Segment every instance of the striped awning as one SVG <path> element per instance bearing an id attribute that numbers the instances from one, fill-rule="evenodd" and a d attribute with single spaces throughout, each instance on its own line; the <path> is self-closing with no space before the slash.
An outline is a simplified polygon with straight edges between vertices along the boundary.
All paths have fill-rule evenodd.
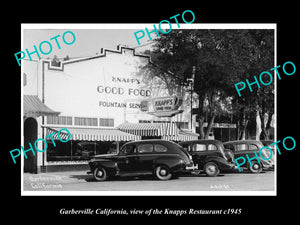
<path id="1" fill-rule="evenodd" d="M 178 129 L 178 133 L 174 134 L 170 134 L 170 132 L 168 135 L 164 135 L 162 138 L 162 139 L 172 141 L 182 141 L 197 140 L 199 135 L 193 132 L 189 131 L 184 131 L 180 129 Z"/>
<path id="2" fill-rule="evenodd" d="M 179 141 L 196 140 L 197 140 L 199 135 L 190 131 L 186 131 L 182 130 L 177 127 L 176 123 L 170 122 L 172 123 L 124 123 L 118 126 L 118 128 L 122 131 L 141 136 L 147 136 L 160 137 L 165 140 Z"/>
<path id="3" fill-rule="evenodd" d="M 69 140 L 70 138 L 69 133 L 64 129 L 65 130 L 60 130 L 63 128 L 56 129 L 58 128 L 52 129 L 54 128 L 47 127 L 46 134 L 46 136 L 51 135 L 45 139 L 48 140 L 50 140 L 52 138 L 55 140 L 59 140 L 59 138 L 60 136 L 60 139 L 65 140 Z M 58 136 L 59 134 L 59 137 Z"/>
<path id="4" fill-rule="evenodd" d="M 31 116 L 36 117 L 40 116 L 53 115 L 57 115 L 61 113 L 59 112 L 54 111 L 47 106 L 35 95 L 25 95 L 23 96 L 24 110 L 24 116 L 28 116 L 27 117 Z"/>
<path id="5" fill-rule="evenodd" d="M 179 129 L 175 123 L 160 123 L 160 128 L 161 132 L 165 137 L 168 136 L 177 136 L 179 132 Z"/>
<path id="6" fill-rule="evenodd" d="M 160 124 L 148 123 L 122 123 L 124 124 L 120 124 L 117 128 L 122 131 L 132 134 L 142 136 L 158 136 L 156 137 L 162 136 L 162 133 L 160 128 Z"/>
<path id="7" fill-rule="evenodd" d="M 180 130 L 179 133 L 178 137 L 179 141 L 185 141 L 194 140 L 198 140 L 199 134 L 195 133 L 191 131 L 184 130 Z"/>
<path id="8" fill-rule="evenodd" d="M 71 139 L 70 140 L 93 141 L 128 141 L 139 140 L 142 138 L 139 136 L 135 135 L 120 131 L 120 130 L 113 128 L 91 128 L 73 127 L 71 128 L 67 128 L 71 135 Z M 56 132 L 54 133 L 56 134 L 52 135 L 54 140 L 58 140 L 58 131 L 63 128 L 55 127 L 45 127 L 46 129 L 46 136 L 50 134 Z M 62 138 L 62 134 L 64 135 L 68 135 L 68 133 L 64 131 L 60 132 L 60 134 L 61 140 Z M 47 141 L 48 140 L 52 139 L 49 137 L 47 137 Z"/>

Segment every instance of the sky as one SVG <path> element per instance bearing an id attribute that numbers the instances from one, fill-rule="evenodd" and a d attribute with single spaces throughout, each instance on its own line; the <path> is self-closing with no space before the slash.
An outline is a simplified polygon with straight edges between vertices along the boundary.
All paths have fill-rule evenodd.
<path id="1" fill-rule="evenodd" d="M 25 52 L 27 48 L 29 52 L 34 52 L 34 45 L 39 49 L 40 43 L 44 41 L 49 41 L 52 46 L 52 50 L 50 54 L 46 55 L 43 54 L 38 50 L 41 58 L 53 58 L 55 54 L 59 58 L 64 58 L 67 54 L 70 58 L 79 57 L 95 56 L 97 52 L 100 53 L 100 48 L 105 48 L 109 49 L 116 50 L 119 44 L 128 46 L 129 47 L 137 47 L 135 51 L 140 52 L 151 48 L 151 44 L 152 42 L 145 38 L 144 38 L 143 42 L 141 39 L 141 45 L 147 44 L 145 46 L 139 47 L 139 46 L 133 33 L 141 29 L 75 29 L 71 28 L 63 29 L 27 29 L 27 28 L 23 30 L 23 44 L 21 50 Z M 63 42 L 62 37 L 66 31 L 72 31 L 76 38 L 75 42 L 73 44 L 67 45 Z M 60 45 L 61 49 L 58 49 L 55 39 L 51 40 L 49 39 L 58 35 L 61 35 L 57 39 Z M 42 46 L 43 51 L 46 52 L 50 51 L 48 44 L 44 43 Z M 72 39 L 71 34 L 66 34 L 65 39 L 71 43 Z M 31 54 L 32 59 L 38 59 L 37 54 Z M 29 59 L 27 53 L 25 59 Z M 64 26 L 68 28 L 68 25 Z"/>
<path id="2" fill-rule="evenodd" d="M 145 30 L 146 26 L 150 31 L 153 30 L 153 24 L 45 24 L 39 23 L 41 24 L 20 24 L 23 31 L 22 36 L 21 51 L 25 51 L 27 48 L 29 52 L 34 52 L 34 44 L 38 49 L 41 42 L 48 41 L 52 44 L 52 49 L 51 53 L 46 55 L 40 54 L 40 58 L 53 58 L 55 54 L 59 58 L 64 58 L 67 54 L 70 58 L 81 57 L 94 56 L 99 53 L 101 48 L 116 50 L 119 44 L 125 45 L 129 47 L 138 47 L 135 52 L 140 52 L 151 48 L 152 41 L 149 40 L 147 35 L 145 34 L 144 38 L 139 39 L 143 47 L 139 46 L 134 34 L 137 30 Z M 180 25 L 180 29 L 230 29 L 270 29 L 270 27 L 274 27 L 274 24 L 195 24 L 183 24 Z M 76 37 L 75 42 L 70 45 L 66 45 L 61 38 L 66 31 L 72 31 Z M 61 35 L 57 39 L 61 46 L 61 49 L 58 49 L 55 40 L 49 40 L 57 35 Z M 45 52 L 49 52 L 49 46 L 43 43 L 42 47 Z M 35 53 L 30 56 L 34 59 L 39 59 Z M 162 24 L 162 28 L 168 28 L 166 24 Z M 151 35 L 153 39 L 156 35 L 154 31 Z M 177 25 L 173 24 L 171 28 L 176 29 Z M 29 59 L 27 53 L 25 59 Z"/>

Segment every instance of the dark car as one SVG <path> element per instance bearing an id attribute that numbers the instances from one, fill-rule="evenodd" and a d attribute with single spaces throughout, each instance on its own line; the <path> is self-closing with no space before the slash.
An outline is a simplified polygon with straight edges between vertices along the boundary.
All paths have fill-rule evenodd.
<path id="1" fill-rule="evenodd" d="M 260 156 L 259 151 L 263 146 L 263 145 L 260 141 L 254 140 L 238 140 L 234 141 L 230 141 L 223 143 L 225 147 L 225 149 L 231 150 L 234 154 L 234 156 L 236 159 L 240 157 L 244 157 L 247 161 L 243 166 L 242 164 L 242 168 L 246 168 L 248 169 L 253 173 L 259 173 L 264 169 L 272 168 L 273 166 L 272 160 L 263 160 Z M 255 151 L 258 157 L 260 162 L 258 162 L 258 160 L 253 159 L 251 162 L 252 166 L 250 166 L 250 164 L 248 160 L 247 160 L 246 153 L 250 159 L 251 158 L 255 157 L 255 155 L 254 151 Z M 267 150 L 263 150 L 261 154 L 262 154 L 265 159 L 269 158 L 270 154 Z"/>
<path id="2" fill-rule="evenodd" d="M 123 145 L 119 153 L 115 154 L 99 155 L 90 160 L 89 164 L 91 172 L 96 180 L 103 181 L 110 177 L 126 175 L 133 175 L 154 174 L 159 180 L 167 180 L 171 178 L 173 174 L 178 174 L 181 172 L 187 172 L 195 169 L 191 155 L 180 146 L 175 143 L 169 141 L 158 139 L 152 139 L 150 140 L 146 140 L 130 142 Z"/>
<path id="3" fill-rule="evenodd" d="M 268 146 L 272 151 L 275 155 L 275 145 L 270 145 L 275 142 L 271 140 L 260 140 L 260 141 L 264 146 Z"/>
<path id="4" fill-rule="evenodd" d="M 275 145 L 270 145 L 275 142 L 272 140 L 260 140 L 261 143 L 265 146 L 267 146 L 272 150 L 273 156 L 270 160 L 272 161 L 272 163 L 274 166 L 275 167 L 276 160 L 275 159 L 275 155 L 276 153 L 275 149 Z"/>
<path id="5" fill-rule="evenodd" d="M 204 170 L 208 176 L 217 176 L 220 172 L 224 172 L 228 170 L 237 169 L 234 163 L 233 153 L 229 151 L 225 151 L 222 142 L 217 140 L 195 140 L 189 141 L 179 143 L 182 147 L 188 151 L 192 156 L 193 162 L 198 165 L 198 170 Z"/>

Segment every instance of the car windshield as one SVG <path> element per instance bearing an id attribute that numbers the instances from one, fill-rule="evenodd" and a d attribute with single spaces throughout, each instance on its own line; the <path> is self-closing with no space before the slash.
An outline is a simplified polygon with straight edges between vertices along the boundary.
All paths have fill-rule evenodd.
<path id="1" fill-rule="evenodd" d="M 119 155 L 126 155 L 133 154 L 135 151 L 135 146 L 133 145 L 127 145 L 123 147 L 120 152 Z"/>

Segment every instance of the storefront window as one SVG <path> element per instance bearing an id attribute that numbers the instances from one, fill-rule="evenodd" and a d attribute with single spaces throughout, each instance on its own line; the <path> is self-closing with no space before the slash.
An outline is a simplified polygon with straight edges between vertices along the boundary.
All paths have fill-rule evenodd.
<path id="1" fill-rule="evenodd" d="M 47 142 L 48 146 L 46 153 L 47 153 L 47 161 L 63 161 L 70 160 L 71 158 L 71 143 L 69 142 L 65 143 L 59 142 L 55 142 L 56 144 L 56 146 L 54 147 L 52 142 L 50 141 L 51 142 Z"/>
<path id="2" fill-rule="evenodd" d="M 97 118 L 93 118 L 81 117 L 75 117 L 74 120 L 75 124 L 74 122 L 75 125 L 84 126 L 98 126 L 98 123 Z"/>
<path id="3" fill-rule="evenodd" d="M 80 142 L 76 142 L 75 141 L 74 146 L 72 149 L 72 156 L 76 157 L 77 158 L 90 158 L 91 156 L 95 156 L 97 153 L 97 149 L 99 152 L 99 144 L 95 142 L 86 142 L 82 141 Z"/>
<path id="4" fill-rule="evenodd" d="M 72 125 L 72 117 L 70 116 L 47 116 L 47 124 L 63 125 Z"/>
<path id="5" fill-rule="evenodd" d="M 99 126 L 110 127 L 114 127 L 114 119 L 110 118 L 100 118 L 99 121 Z"/>
<path id="6" fill-rule="evenodd" d="M 90 160 L 93 156 L 97 155 L 106 154 L 117 154 L 117 143 L 112 141 L 73 141 L 73 140 L 66 143 L 56 142 L 56 147 L 54 147 L 51 141 L 47 142 L 48 143 L 47 156 L 47 161 L 71 161 Z"/>

